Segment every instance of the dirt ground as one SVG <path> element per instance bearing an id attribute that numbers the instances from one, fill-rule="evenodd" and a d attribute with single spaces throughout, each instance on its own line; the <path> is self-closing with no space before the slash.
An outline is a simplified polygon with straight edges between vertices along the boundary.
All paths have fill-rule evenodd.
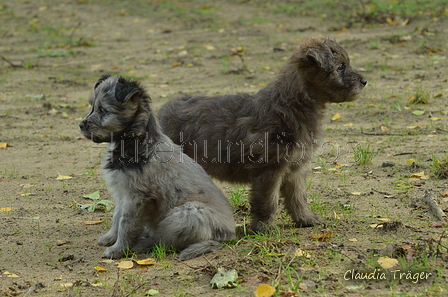
<path id="1" fill-rule="evenodd" d="M 448 74 L 446 17 L 425 17 L 407 20 L 390 18 L 372 25 L 359 24 L 349 27 L 324 15 L 310 16 L 278 11 L 262 1 L 195 2 L 136 1 L 131 4 L 118 1 L 0 1 L 0 147 L 0 296 L 150 296 L 157 291 L 160 296 L 252 296 L 260 283 L 276 287 L 276 296 L 446 296 L 448 289 L 448 247 L 446 218 L 438 219 L 425 199 L 426 192 L 445 214 L 448 210 L 448 185 L 445 177 L 448 152 Z M 101 177 L 99 165 L 105 145 L 94 145 L 80 135 L 78 125 L 89 109 L 87 101 L 97 80 L 104 72 L 139 79 L 150 93 L 156 110 L 170 98 L 181 93 L 219 94 L 256 91 L 272 80 L 294 48 L 302 39 L 319 33 L 334 38 L 348 50 L 354 66 L 369 80 L 364 93 L 356 102 L 328 106 L 325 124 L 327 134 L 321 157 L 311 166 L 308 184 L 311 208 L 323 217 L 322 225 L 298 230 L 289 226 L 290 221 L 282 210 L 278 215 L 277 228 L 267 235 L 245 236 L 244 231 L 249 218 L 247 203 L 233 203 L 240 236 L 219 252 L 181 263 L 173 253 L 130 256 L 137 260 L 153 256 L 157 258 L 153 266 L 134 265 L 131 269 L 118 269 L 119 261 L 104 261 L 98 239 L 109 227 L 112 211 L 104 211 L 99 203 L 94 213 L 80 206 L 111 198 Z M 209 282 L 219 267 L 238 271 L 238 285 L 234 288 L 212 289 Z M 372 164 L 358 165 L 354 157 L 357 145 L 374 153 Z M 227 196 L 245 198 L 247 193 L 242 186 L 217 183 Z M 378 263 L 379 259 L 398 259 L 400 265 L 390 268 Z M 370 280 L 355 279 L 357 273 L 374 273 Z M 99 191 L 100 199 L 95 201 L 82 196 Z M 423 271 L 426 277 L 414 278 Z"/>

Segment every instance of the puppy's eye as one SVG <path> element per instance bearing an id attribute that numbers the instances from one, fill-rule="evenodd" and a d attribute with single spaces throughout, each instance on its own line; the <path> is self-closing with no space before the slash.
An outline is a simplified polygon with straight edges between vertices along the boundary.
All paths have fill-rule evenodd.
<path id="1" fill-rule="evenodd" d="M 338 68 L 337 70 L 340 71 L 344 71 L 346 67 L 345 64 L 341 64 Z"/>
<path id="2" fill-rule="evenodd" d="M 108 112 L 107 111 L 104 107 L 99 107 L 99 109 L 100 113 L 104 114 Z"/>

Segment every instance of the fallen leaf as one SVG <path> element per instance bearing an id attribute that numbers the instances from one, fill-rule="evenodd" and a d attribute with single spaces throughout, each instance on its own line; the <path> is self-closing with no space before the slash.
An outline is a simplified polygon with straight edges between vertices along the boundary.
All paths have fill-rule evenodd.
<path id="1" fill-rule="evenodd" d="M 386 132 L 384 133 L 389 132 L 389 128 L 386 127 L 386 126 L 382 126 L 380 127 L 383 133 L 384 132 Z"/>
<path id="2" fill-rule="evenodd" d="M 447 197 L 448 195 L 448 189 L 445 189 L 444 191 L 440 193 L 443 197 Z"/>
<path id="3" fill-rule="evenodd" d="M 8 144 L 10 143 L 4 142 L 6 143 L 0 143 L 0 149 L 4 149 L 8 147 L 10 147 L 12 146 Z"/>
<path id="4" fill-rule="evenodd" d="M 159 294 L 159 291 L 155 289 L 151 289 L 147 291 L 146 290 L 145 296 L 154 296 Z"/>
<path id="5" fill-rule="evenodd" d="M 104 259 L 106 260 L 101 260 L 100 263 L 105 263 L 110 264 L 116 262 L 114 260 L 110 259 Z"/>
<path id="6" fill-rule="evenodd" d="M 228 271 L 221 267 L 219 267 L 217 272 L 213 277 L 210 283 L 213 289 L 228 288 L 232 288 L 237 286 L 238 274 L 236 270 L 232 269 Z"/>
<path id="7" fill-rule="evenodd" d="M 389 269 L 398 265 L 399 264 L 397 259 L 387 257 L 387 256 L 383 257 L 380 257 L 377 261 L 378 264 L 384 269 Z"/>
<path id="8" fill-rule="evenodd" d="M 348 123 L 343 125 L 346 127 L 351 127 L 355 125 L 352 123 Z"/>
<path id="9" fill-rule="evenodd" d="M 69 288 L 73 287 L 73 283 L 61 283 L 60 286 L 64 288 Z"/>
<path id="10" fill-rule="evenodd" d="M 4 208 L 0 208 L 0 211 L 6 212 L 9 211 L 10 211 L 14 208 L 10 207 L 2 207 Z"/>
<path id="11" fill-rule="evenodd" d="M 133 261 L 121 261 L 118 265 L 117 267 L 120 269 L 129 269 L 133 268 L 134 264 Z"/>
<path id="12" fill-rule="evenodd" d="M 93 268 L 99 272 L 105 272 L 108 270 L 100 266 L 96 266 Z"/>
<path id="13" fill-rule="evenodd" d="M 149 258 L 145 259 L 136 261 L 137 264 L 140 265 L 144 266 L 153 265 L 155 264 L 155 259 L 153 258 Z"/>
<path id="14" fill-rule="evenodd" d="M 9 271 L 5 271 L 4 273 L 3 271 L 3 275 L 7 276 L 6 277 L 16 278 L 20 277 L 18 275 L 10 272 Z"/>
<path id="15" fill-rule="evenodd" d="M 423 115 L 425 112 L 425 110 L 416 110 L 411 112 L 414 113 L 412 114 L 419 116 Z"/>
<path id="16" fill-rule="evenodd" d="M 175 62 L 171 65 L 174 67 L 182 65 L 181 64 L 181 62 L 177 62 L 179 61 Z"/>
<path id="17" fill-rule="evenodd" d="M 347 239 L 351 242 L 355 242 L 359 241 L 355 238 Z"/>
<path id="18" fill-rule="evenodd" d="M 423 170 L 422 172 L 414 173 L 411 175 L 411 179 L 412 178 L 418 179 L 425 180 L 429 179 L 429 176 L 426 176 Z"/>
<path id="19" fill-rule="evenodd" d="M 83 198 L 85 198 L 94 200 L 98 200 L 100 198 L 100 194 L 99 191 L 95 191 L 95 192 L 88 194 L 84 195 Z"/>
<path id="20" fill-rule="evenodd" d="M 74 178 L 71 176 L 62 175 L 58 172 L 58 177 L 57 175 L 56 180 L 66 180 Z"/>
<path id="21" fill-rule="evenodd" d="M 286 255 L 284 254 L 279 254 L 267 253 L 266 256 L 271 257 L 282 257 Z"/>
<path id="22" fill-rule="evenodd" d="M 362 192 L 353 192 L 349 194 L 353 195 L 358 196 L 362 195 Z"/>
<path id="23" fill-rule="evenodd" d="M 101 220 L 99 221 L 84 221 L 84 224 L 87 225 L 95 225 L 103 223 L 103 221 Z"/>
<path id="24" fill-rule="evenodd" d="M 328 233 L 320 234 L 312 234 L 310 237 L 311 240 L 322 241 L 329 241 L 332 236 L 332 232 L 326 232 Z"/>
<path id="25" fill-rule="evenodd" d="M 301 249 L 297 249 L 295 253 L 295 256 L 300 257 L 311 258 L 311 254 L 306 251 Z"/>
<path id="26" fill-rule="evenodd" d="M 416 161 L 416 160 L 412 158 L 411 158 L 406 161 L 407 163 L 407 164 L 411 165 L 417 162 Z"/>
<path id="27" fill-rule="evenodd" d="M 331 119 L 332 121 L 336 121 L 336 120 L 340 119 L 341 115 L 338 113 L 336 113 Z"/>
<path id="28" fill-rule="evenodd" d="M 441 118 L 435 117 L 431 117 L 430 120 L 435 121 L 439 121 L 443 119 Z"/>
<path id="29" fill-rule="evenodd" d="M 208 50 L 215 50 L 216 49 L 213 45 L 209 44 L 205 44 L 204 47 Z"/>
<path id="30" fill-rule="evenodd" d="M 381 224 L 373 224 L 369 225 L 371 228 L 381 228 L 384 226 Z"/>
<path id="31" fill-rule="evenodd" d="M 255 296 L 258 297 L 271 297 L 276 291 L 277 290 L 273 287 L 269 285 L 265 284 L 260 284 L 257 288 L 255 292 Z"/>

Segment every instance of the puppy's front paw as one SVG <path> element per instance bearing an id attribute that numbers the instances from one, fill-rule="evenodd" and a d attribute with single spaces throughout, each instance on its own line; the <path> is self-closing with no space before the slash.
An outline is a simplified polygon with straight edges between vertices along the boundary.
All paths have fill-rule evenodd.
<path id="1" fill-rule="evenodd" d="M 311 213 L 311 214 L 299 220 L 296 220 L 295 223 L 296 227 L 300 228 L 307 227 L 311 227 L 315 225 L 316 224 L 320 223 L 321 219 L 322 218 L 318 215 L 314 214 Z"/>
<path id="2" fill-rule="evenodd" d="M 117 239 L 117 236 L 114 234 L 110 234 L 109 232 L 101 236 L 99 240 L 98 239 L 98 244 L 101 246 L 110 246 L 114 245 Z"/>
<path id="3" fill-rule="evenodd" d="M 115 248 L 112 246 L 106 249 L 102 256 L 104 258 L 110 258 L 115 259 L 120 258 L 122 257 L 124 253 L 122 249 L 116 248 Z"/>

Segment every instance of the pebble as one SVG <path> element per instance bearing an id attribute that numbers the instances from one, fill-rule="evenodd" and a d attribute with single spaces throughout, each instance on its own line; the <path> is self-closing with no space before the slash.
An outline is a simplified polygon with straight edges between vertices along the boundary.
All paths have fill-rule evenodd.
<path id="1" fill-rule="evenodd" d="M 391 161 L 386 161 L 382 163 L 381 167 L 391 167 L 395 166 L 395 163 Z"/>

